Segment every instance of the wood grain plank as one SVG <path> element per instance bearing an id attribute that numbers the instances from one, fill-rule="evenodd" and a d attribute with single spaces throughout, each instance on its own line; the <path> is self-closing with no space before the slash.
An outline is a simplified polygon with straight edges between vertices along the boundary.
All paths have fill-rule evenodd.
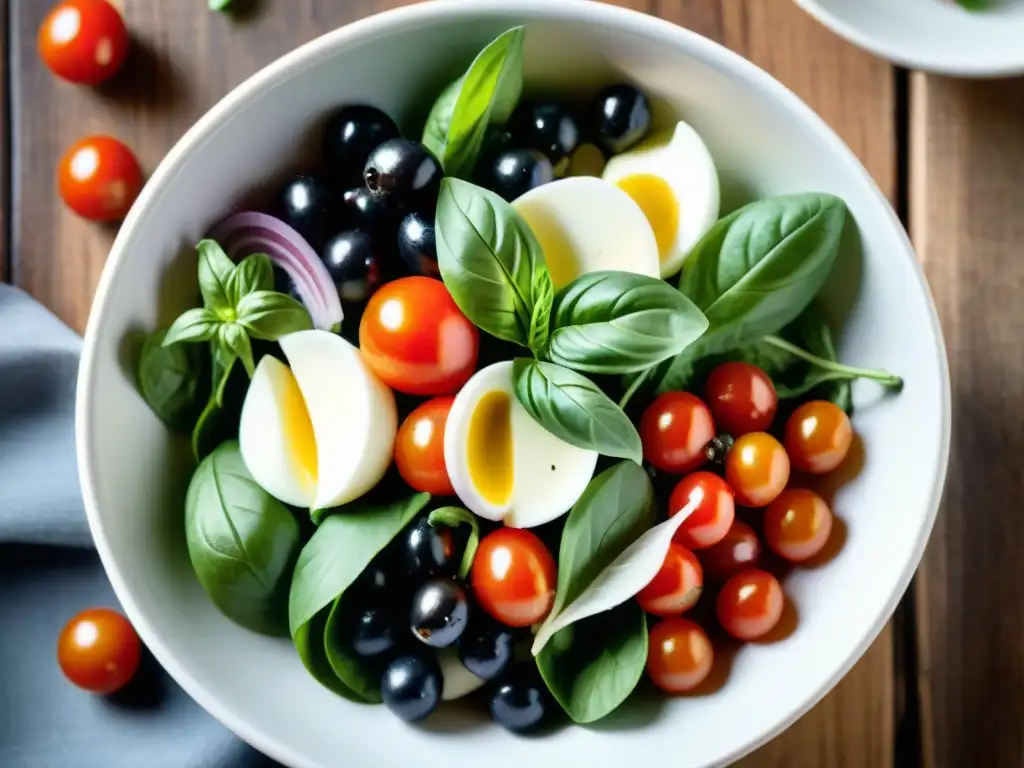
<path id="1" fill-rule="evenodd" d="M 1024 454 L 1024 351 L 1024 222 L 1020 203 L 1024 190 L 1024 80 L 969 82 L 917 75 L 912 79 L 911 232 L 925 268 L 943 325 L 952 378 L 953 440 L 945 499 L 917 581 L 920 693 L 926 767 L 939 768 L 966 766 L 1018 766 L 1024 763 L 1024 731 L 1020 720 L 1024 702 L 1024 613 L 1019 606 L 1024 567 L 1019 548 L 1024 544 L 1024 519 L 1017 509 L 1024 487 L 1018 459 Z"/>

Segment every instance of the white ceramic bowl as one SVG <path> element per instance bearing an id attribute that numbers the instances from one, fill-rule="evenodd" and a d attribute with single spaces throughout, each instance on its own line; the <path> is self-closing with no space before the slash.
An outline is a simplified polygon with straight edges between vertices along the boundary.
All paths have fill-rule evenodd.
<path id="1" fill-rule="evenodd" d="M 104 271 L 87 331 L 78 395 L 78 451 L 85 502 L 98 550 L 123 607 L 156 657 L 198 702 L 243 738 L 285 764 L 297 767 L 443 768 L 482 763 L 489 768 L 520 768 L 528 764 L 619 768 L 673 755 L 674 768 L 723 765 L 773 737 L 819 700 L 854 664 L 889 618 L 917 566 L 935 517 L 947 461 L 950 415 L 948 373 L 936 314 L 910 244 L 893 212 L 862 166 L 831 130 L 793 94 L 755 66 L 700 36 L 645 15 L 575 0 L 464 0 L 419 5 L 385 14 L 334 31 L 274 63 L 227 96 L 178 143 L 161 164 L 124 224 Z M 797 572 L 785 584 L 799 612 L 799 626 L 785 641 L 740 650 L 724 688 L 706 697 L 629 703 L 609 721 L 592 728 L 570 727 L 547 737 L 524 739 L 504 733 L 481 713 L 456 709 L 435 715 L 423 727 L 407 727 L 381 708 L 353 705 L 322 688 L 305 672 L 289 642 L 252 635 L 223 618 L 205 597 L 187 561 L 182 529 L 182 497 L 189 464 L 184 446 L 171 439 L 134 389 L 126 335 L 167 322 L 195 296 L 193 243 L 246 192 L 289 166 L 297 143 L 329 108 L 347 101 L 371 101 L 401 118 L 427 100 L 497 33 L 519 22 L 528 25 L 526 58 L 530 83 L 568 88 L 627 76 L 684 117 L 704 136 L 721 172 L 726 206 L 760 195 L 811 190 L 832 192 L 846 199 L 856 226 L 832 284 L 833 310 L 846 319 L 839 343 L 844 361 L 898 371 L 908 382 L 901 396 L 881 400 L 871 385 L 856 388 L 856 426 L 864 445 L 863 469 L 837 492 L 833 508 L 846 521 L 847 539 L 840 556 L 825 567 Z"/>
<path id="2" fill-rule="evenodd" d="M 1024 73 L 1024 0 L 989 0 L 991 8 L 978 12 L 967 11 L 952 0 L 794 0 L 803 8 L 836 33 L 857 45 L 879 56 L 906 67 L 950 75 L 968 77 L 1001 77 Z"/>

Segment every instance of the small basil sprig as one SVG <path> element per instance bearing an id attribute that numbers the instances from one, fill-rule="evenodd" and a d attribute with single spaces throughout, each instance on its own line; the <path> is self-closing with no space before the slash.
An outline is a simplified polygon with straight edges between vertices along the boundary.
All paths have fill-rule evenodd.
<path id="1" fill-rule="evenodd" d="M 451 528 L 456 528 L 461 525 L 469 525 L 470 533 L 463 554 L 458 574 L 460 579 L 466 579 L 471 569 L 479 543 L 479 527 L 478 518 L 467 510 L 460 507 L 449 506 L 433 510 L 428 516 L 428 524 L 433 527 L 440 526 Z"/>
<path id="2" fill-rule="evenodd" d="M 517 104 L 523 88 L 523 50 L 526 29 L 519 25 L 503 33 L 480 52 L 465 73 L 445 89 L 432 107 L 424 129 L 422 143 L 440 159 L 446 175 L 466 179 L 473 172 L 489 124 L 506 122 Z"/>

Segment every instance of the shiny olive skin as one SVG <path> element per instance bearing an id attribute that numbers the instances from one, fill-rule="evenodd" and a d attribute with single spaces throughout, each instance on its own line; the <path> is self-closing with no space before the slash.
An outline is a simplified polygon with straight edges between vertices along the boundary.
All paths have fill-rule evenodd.
<path id="1" fill-rule="evenodd" d="M 490 703 L 491 716 L 496 723 L 513 732 L 525 732 L 536 728 L 545 718 L 551 706 L 551 700 L 546 688 L 535 671 L 517 669 L 495 688 Z"/>
<path id="2" fill-rule="evenodd" d="M 542 152 L 554 166 L 574 151 L 580 142 L 580 132 L 576 119 L 565 105 L 554 103 L 528 103 L 519 106 L 510 120 L 510 129 L 514 146 L 537 150 Z"/>
<path id="3" fill-rule="evenodd" d="M 407 575 L 414 580 L 420 580 L 437 575 L 454 575 L 458 566 L 455 540 L 451 529 L 445 526 L 431 526 L 425 518 L 421 518 L 407 530 L 404 540 L 404 558 Z"/>
<path id="4" fill-rule="evenodd" d="M 554 176 L 552 163 L 540 150 L 530 149 L 516 149 L 503 152 L 496 156 L 490 169 L 489 188 L 504 199 L 510 202 L 534 188 L 553 181 Z"/>
<path id="5" fill-rule="evenodd" d="M 362 658 L 377 658 L 393 653 L 398 647 L 401 634 L 401 623 L 392 612 L 381 606 L 374 606 L 354 613 L 350 620 L 349 633 L 349 642 L 354 653 Z"/>
<path id="6" fill-rule="evenodd" d="M 297 290 L 295 283 L 289 274 L 276 265 L 272 265 L 272 270 L 274 281 L 273 286 L 273 290 L 281 293 L 285 293 L 301 303 L 302 299 Z"/>
<path id="7" fill-rule="evenodd" d="M 413 274 L 440 277 L 437 261 L 434 221 L 433 216 L 428 216 L 416 211 L 411 211 L 404 216 L 398 225 L 397 242 L 399 254 Z"/>
<path id="8" fill-rule="evenodd" d="M 380 258 L 375 240 L 368 232 L 359 229 L 344 231 L 331 238 L 324 247 L 322 258 L 343 302 L 353 303 L 366 301 L 380 283 L 379 266 Z"/>
<path id="9" fill-rule="evenodd" d="M 328 117 L 323 130 L 323 150 L 325 159 L 330 167 L 335 183 L 341 185 L 353 185 L 360 182 L 363 169 L 371 152 L 384 141 L 400 137 L 400 132 L 394 121 L 383 111 L 368 105 L 350 105 L 341 108 Z"/>
<path id="10" fill-rule="evenodd" d="M 437 706 L 441 700 L 443 688 L 443 677 L 439 666 L 432 653 L 426 650 L 422 653 L 411 654 L 398 657 L 389 664 L 381 678 L 381 696 L 386 707 L 399 718 L 407 722 L 415 722 L 425 719 Z"/>
<path id="11" fill-rule="evenodd" d="M 506 672 L 513 660 L 515 643 L 517 635 L 514 631 L 495 622 L 476 621 L 477 625 L 484 624 L 484 626 L 471 626 L 459 640 L 459 656 L 462 663 L 470 672 L 487 681 L 496 680 Z"/>
<path id="12" fill-rule="evenodd" d="M 359 186 L 345 191 L 342 195 L 339 206 L 341 219 L 346 228 L 359 229 L 375 234 L 380 234 L 393 224 L 394 218 L 385 198 L 375 196 L 364 186 Z"/>
<path id="13" fill-rule="evenodd" d="M 445 578 L 434 578 L 421 585 L 412 598 L 410 610 L 410 625 L 413 635 L 424 644 L 434 648 L 444 648 L 453 645 L 463 635 L 469 620 L 469 600 L 466 591 L 453 580 Z"/>
<path id="14" fill-rule="evenodd" d="M 595 141 L 607 154 L 618 154 L 627 150 L 644 138 L 650 130 L 652 121 L 651 106 L 646 96 L 634 86 L 627 84 L 616 84 L 606 88 L 599 93 L 593 105 L 591 113 L 591 126 Z"/>
<path id="15" fill-rule="evenodd" d="M 330 222 L 333 197 L 330 187 L 321 180 L 311 176 L 302 175 L 290 179 L 280 188 L 277 199 L 277 208 L 282 219 L 297 231 L 317 250 L 322 245 L 328 233 L 326 229 Z"/>
<path id="16" fill-rule="evenodd" d="M 387 198 L 391 202 L 401 208 L 410 209 L 431 210 L 436 201 L 443 172 L 439 161 L 425 146 L 412 140 L 397 138 L 385 142 L 372 151 L 365 166 L 363 176 L 366 187 L 375 196 Z"/>

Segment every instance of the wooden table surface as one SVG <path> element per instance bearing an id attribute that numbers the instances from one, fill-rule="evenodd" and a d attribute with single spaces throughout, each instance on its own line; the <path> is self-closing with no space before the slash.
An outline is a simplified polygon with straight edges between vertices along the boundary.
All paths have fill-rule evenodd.
<path id="1" fill-rule="evenodd" d="M 1021 766 L 1024 762 L 1024 561 L 1015 547 L 1024 542 L 1024 470 L 1024 94 L 1024 80 L 966 82 L 901 71 L 847 44 L 815 23 L 788 0 L 619 0 L 619 4 L 656 14 L 713 38 L 756 62 L 798 93 L 833 126 L 861 159 L 909 227 L 941 315 L 952 373 L 954 437 L 946 498 L 922 567 L 891 623 L 842 683 L 796 726 L 740 763 L 747 768 L 880 768 L 922 765 L 937 768 Z M 86 132 L 111 132 L 130 144 L 149 172 L 186 129 L 231 87 L 284 52 L 330 29 L 404 0 L 266 0 L 239 21 L 206 10 L 205 0 L 122 0 L 136 44 L 125 74 L 98 91 L 57 82 L 42 66 L 35 49 L 36 29 L 53 0 L 2 1 L 5 88 L 0 199 L 5 277 L 33 294 L 81 332 L 114 232 L 79 220 L 58 203 L 53 170 L 63 148 Z"/>

